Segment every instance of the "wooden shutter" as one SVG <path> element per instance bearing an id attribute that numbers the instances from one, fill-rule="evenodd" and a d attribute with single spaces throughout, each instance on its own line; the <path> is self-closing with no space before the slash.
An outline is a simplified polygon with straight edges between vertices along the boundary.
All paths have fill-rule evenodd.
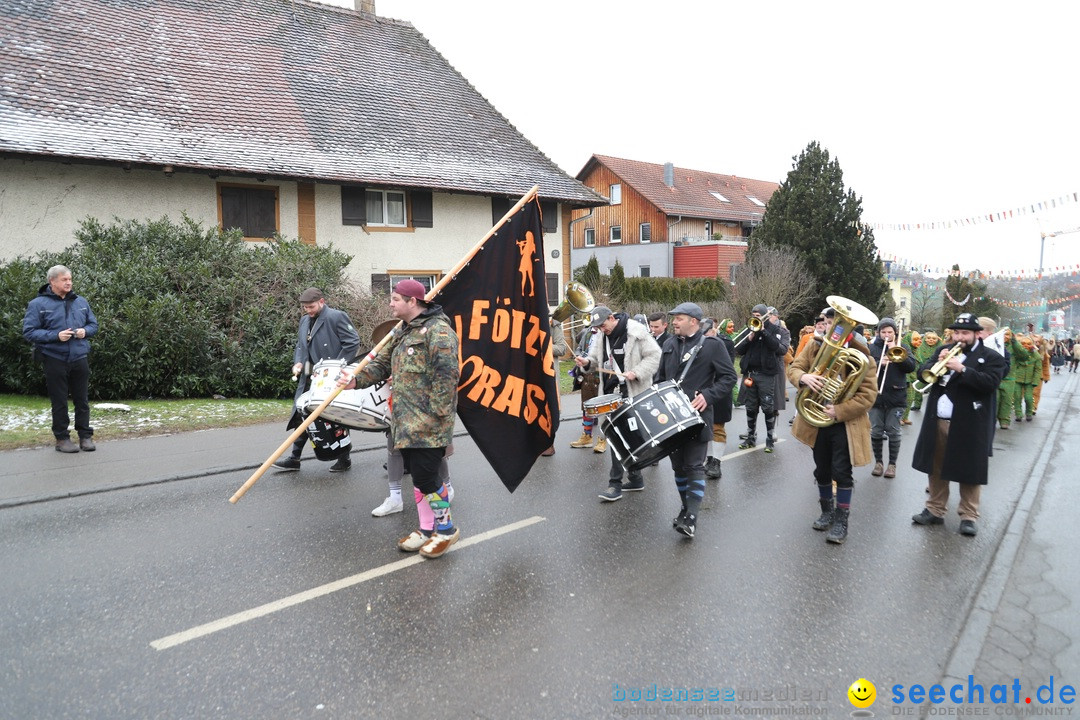
<path id="1" fill-rule="evenodd" d="M 543 233 L 553 233 L 557 231 L 558 224 L 557 209 L 557 203 L 554 201 L 542 201 L 540 203 L 543 221 Z"/>
<path id="2" fill-rule="evenodd" d="M 514 204 L 507 198 L 502 197 L 492 197 L 492 226 L 498 223 Z"/>
<path id="3" fill-rule="evenodd" d="M 433 224 L 432 191 L 425 191 L 415 190 L 410 192 L 410 196 L 412 208 L 412 226 L 416 228 L 432 228 Z"/>
<path id="4" fill-rule="evenodd" d="M 364 187 L 350 186 L 341 186 L 342 225 L 354 225 L 361 226 L 366 224 L 366 196 Z"/>

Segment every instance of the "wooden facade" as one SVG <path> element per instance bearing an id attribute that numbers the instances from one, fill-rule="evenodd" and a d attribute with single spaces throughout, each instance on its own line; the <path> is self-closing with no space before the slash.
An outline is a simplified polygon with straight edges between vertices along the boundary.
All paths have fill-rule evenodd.
<path id="1" fill-rule="evenodd" d="M 574 225 L 571 240 L 572 248 L 585 248 L 585 229 L 593 229 L 595 233 L 595 247 L 606 247 L 610 245 L 610 229 L 614 226 L 621 227 L 621 242 L 614 245 L 640 244 L 640 228 L 643 223 L 650 223 L 651 243 L 663 243 L 667 236 L 667 218 L 660 210 L 605 166 L 599 164 L 581 183 L 608 198 L 610 194 L 610 185 L 621 184 L 621 202 L 617 205 L 602 206 L 594 208 L 591 216 Z M 573 210 L 572 220 L 588 216 L 588 210 Z"/>

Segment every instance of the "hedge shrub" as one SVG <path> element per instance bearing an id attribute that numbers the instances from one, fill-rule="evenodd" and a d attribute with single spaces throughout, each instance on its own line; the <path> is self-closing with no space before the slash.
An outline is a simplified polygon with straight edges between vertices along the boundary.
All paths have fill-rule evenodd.
<path id="1" fill-rule="evenodd" d="M 372 327 L 386 317 L 383 299 L 377 300 L 351 286 L 343 272 L 351 257 L 330 247 L 319 247 L 279 238 L 257 246 L 244 241 L 239 231 L 223 232 L 216 228 L 206 229 L 186 216 L 178 223 L 165 219 L 144 222 L 116 219 L 109 225 L 87 218 L 76 233 L 77 243 L 60 252 L 44 252 L 0 265 L 0 340 L 0 389 L 8 393 L 45 394 L 44 377 L 20 331 L 26 306 L 45 282 L 47 268 L 60 262 L 72 269 L 75 292 L 87 298 L 99 321 L 100 331 L 91 341 L 91 394 L 92 398 L 203 397 L 215 394 L 240 397 L 288 397 L 294 388 L 289 371 L 300 313 L 297 297 L 306 286 L 322 287 L 331 305 L 349 312 L 366 342 Z"/>

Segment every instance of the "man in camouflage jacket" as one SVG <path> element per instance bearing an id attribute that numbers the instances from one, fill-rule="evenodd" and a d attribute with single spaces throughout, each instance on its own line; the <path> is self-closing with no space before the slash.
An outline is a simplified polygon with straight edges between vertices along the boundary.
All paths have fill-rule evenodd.
<path id="1" fill-rule="evenodd" d="M 393 383 L 391 417 L 393 446 L 401 451 L 409 465 L 414 486 L 419 492 L 417 503 L 427 502 L 435 516 L 435 528 L 431 534 L 419 529 L 398 541 L 398 547 L 407 552 L 417 552 L 428 558 L 440 557 L 458 539 L 460 532 L 452 523 L 448 488 L 438 480 L 440 463 L 453 437 L 459 377 L 458 339 L 441 307 L 425 301 L 425 288 L 417 281 L 408 279 L 395 284 L 389 303 L 394 316 L 405 323 L 395 342 L 384 347 L 355 377 L 356 386 L 363 387 L 392 378 Z"/>

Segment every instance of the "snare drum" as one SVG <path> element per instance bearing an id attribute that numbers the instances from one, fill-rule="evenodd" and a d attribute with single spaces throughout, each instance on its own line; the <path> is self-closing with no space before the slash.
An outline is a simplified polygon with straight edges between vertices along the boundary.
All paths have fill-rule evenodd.
<path id="1" fill-rule="evenodd" d="M 320 415 L 323 419 L 347 427 L 365 431 L 382 431 L 390 427 L 389 404 L 391 384 L 384 382 L 375 384 L 366 388 L 342 390 Z M 310 389 L 297 399 L 296 408 L 304 416 L 311 414 L 335 389 L 338 376 L 348 364 L 342 360 L 321 360 L 313 369 Z"/>
<path id="2" fill-rule="evenodd" d="M 618 393 L 610 393 L 608 394 L 600 395 L 583 403 L 583 409 L 585 414 L 591 416 L 604 415 L 613 412 L 621 407 L 626 400 Z"/>
<path id="3" fill-rule="evenodd" d="M 601 423 L 603 432 L 608 439 L 615 456 L 627 470 L 635 470 L 643 468 L 670 454 L 702 431 L 704 422 L 675 381 L 670 380 L 655 385 L 628 401 Z"/>

